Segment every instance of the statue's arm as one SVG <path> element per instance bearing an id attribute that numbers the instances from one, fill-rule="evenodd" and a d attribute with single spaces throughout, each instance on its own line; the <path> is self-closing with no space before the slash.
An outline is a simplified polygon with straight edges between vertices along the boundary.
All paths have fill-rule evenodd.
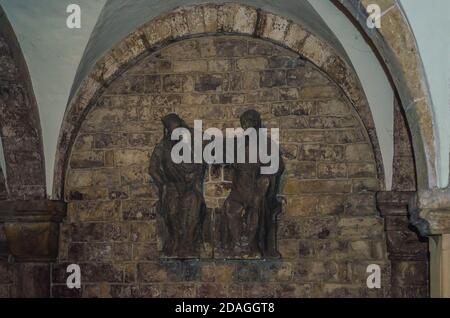
<path id="1" fill-rule="evenodd" d="M 279 167 L 278 171 L 274 174 L 268 175 L 265 176 L 270 179 L 270 182 L 269 187 L 267 190 L 267 196 L 270 197 L 274 198 L 276 197 L 278 193 L 281 175 L 282 175 L 285 169 L 285 166 L 283 160 L 280 155 L 279 162 Z"/>

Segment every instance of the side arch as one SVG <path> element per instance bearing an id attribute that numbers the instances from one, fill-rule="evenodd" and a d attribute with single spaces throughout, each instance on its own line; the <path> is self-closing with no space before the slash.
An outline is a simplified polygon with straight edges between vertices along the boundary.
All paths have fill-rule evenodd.
<path id="1" fill-rule="evenodd" d="M 383 167 L 375 129 L 369 106 L 366 98 L 362 92 L 360 84 L 352 67 L 326 42 L 299 25 L 280 16 L 251 7 L 239 4 L 230 3 L 221 5 L 210 4 L 181 7 L 150 21 L 136 30 L 115 46 L 97 62 L 88 77 L 84 79 L 68 106 L 60 133 L 56 161 L 53 192 L 53 196 L 59 199 L 63 197 L 65 173 L 72 146 L 81 124 L 92 106 L 108 85 L 123 72 L 145 55 L 155 51 L 164 46 L 175 41 L 207 34 L 230 34 L 247 35 L 271 41 L 295 52 L 307 59 L 320 68 L 339 86 L 355 108 L 363 122 L 373 145 L 377 159 L 379 178 L 383 181 Z"/>
<path id="2" fill-rule="evenodd" d="M 438 136 L 435 124 L 432 104 L 425 78 L 423 66 L 416 41 L 408 21 L 398 1 L 392 0 L 380 1 L 382 0 L 366 1 L 357 0 L 345 1 L 330 0 L 337 7 L 344 12 L 351 21 L 359 28 L 378 55 L 381 62 L 385 67 L 393 85 L 398 93 L 408 124 L 412 137 L 417 175 L 417 185 L 419 189 L 426 189 L 439 187 L 438 172 Z M 368 15 L 366 8 L 371 3 L 378 4 L 382 10 L 386 12 L 382 21 L 382 29 L 369 29 L 366 23 Z"/>
<path id="3" fill-rule="evenodd" d="M 0 129 L 0 133 L 2 141 L 6 165 L 6 183 L 8 187 L 9 199 L 19 199 L 24 200 L 46 198 L 45 167 L 40 119 L 38 109 L 26 63 L 13 29 L 3 9 L 0 6 Z"/>

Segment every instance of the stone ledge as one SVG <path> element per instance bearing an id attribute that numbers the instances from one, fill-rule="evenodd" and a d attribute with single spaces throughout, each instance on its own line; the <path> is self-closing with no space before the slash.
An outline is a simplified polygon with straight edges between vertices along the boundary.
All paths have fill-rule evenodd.
<path id="1" fill-rule="evenodd" d="M 416 196 L 413 196 L 409 204 L 410 217 L 410 221 L 420 232 L 424 236 L 448 234 L 450 233 L 450 188 L 442 189 L 424 190 L 417 192 Z"/>
<path id="2" fill-rule="evenodd" d="M 18 262 L 51 262 L 55 260 L 58 254 L 58 248 L 59 226 L 66 214 L 66 205 L 64 202 L 45 200 L 35 200 L 33 201 L 8 201 L 0 202 L 0 223 L 4 223 L 4 230 L 9 251 Z"/>

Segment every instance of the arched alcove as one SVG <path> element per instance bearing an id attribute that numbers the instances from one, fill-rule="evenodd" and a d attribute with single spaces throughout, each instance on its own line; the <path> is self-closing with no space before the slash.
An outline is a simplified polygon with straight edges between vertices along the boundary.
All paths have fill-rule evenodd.
<path id="1" fill-rule="evenodd" d="M 417 175 L 417 184 L 419 189 L 429 189 L 437 187 L 441 184 L 445 184 L 445 181 L 439 181 L 438 156 L 439 141 L 435 124 L 433 110 L 422 62 L 414 35 L 400 4 L 393 0 L 378 2 L 382 11 L 388 10 L 383 17 L 383 24 L 382 28 L 369 29 L 367 25 L 368 14 L 366 8 L 371 3 L 366 1 L 337 1 L 331 1 L 348 16 L 363 33 L 385 67 L 388 75 L 398 93 L 402 107 L 405 113 L 412 138 Z"/>
<path id="2" fill-rule="evenodd" d="M 90 75 L 82 81 L 78 90 L 69 103 L 62 126 L 57 153 L 54 181 L 54 198 L 61 198 L 64 190 L 64 174 L 67 167 L 67 158 L 82 120 L 103 90 L 105 86 L 141 57 L 145 52 L 153 51 L 166 44 L 176 40 L 208 33 L 225 33 L 250 35 L 269 40 L 300 54 L 325 71 L 331 79 L 337 83 L 353 104 L 362 120 L 374 146 L 378 173 L 383 184 L 383 172 L 381 154 L 371 113 L 357 77 L 352 69 L 344 59 L 326 42 L 308 31 L 301 26 L 274 14 L 264 12 L 251 7 L 238 4 L 211 5 L 208 4 L 190 7 L 183 7 L 152 20 L 131 34 L 100 59 L 96 64 Z"/>
<path id="3" fill-rule="evenodd" d="M 387 295 L 389 291 L 389 271 L 383 225 L 375 206 L 375 193 L 383 184 L 375 132 L 368 105 L 354 72 L 327 43 L 309 33 L 300 26 L 278 16 L 249 7 L 229 4 L 182 8 L 151 21 L 115 47 L 101 62 L 81 87 L 69 107 L 62 133 L 64 140 L 60 146 L 61 178 L 55 185 L 64 195 L 69 204 L 68 218 L 61 232 L 59 263 L 54 266 L 53 293 L 55 297 L 64 293 L 63 274 L 67 263 L 78 262 L 88 275 L 83 293 L 89 295 L 134 297 L 143 296 L 254 296 L 316 296 Z M 160 117 L 169 112 L 176 112 L 191 125 L 195 118 L 204 119 L 208 126 L 235 126 L 242 111 L 251 108 L 258 109 L 268 127 L 282 127 L 282 147 L 287 167 L 280 194 L 285 197 L 287 204 L 279 222 L 279 249 L 282 255 L 281 260 L 218 260 L 209 254 L 200 260 L 160 260 L 158 245 L 159 230 L 155 206 L 157 195 L 148 173 L 149 157 L 162 132 Z M 214 220 L 229 188 L 229 175 L 226 169 L 210 169 L 204 186 L 209 218 L 205 226 L 214 233 Z M 375 292 L 367 291 L 365 271 L 367 264 L 375 261 L 382 266 L 386 288 Z"/>

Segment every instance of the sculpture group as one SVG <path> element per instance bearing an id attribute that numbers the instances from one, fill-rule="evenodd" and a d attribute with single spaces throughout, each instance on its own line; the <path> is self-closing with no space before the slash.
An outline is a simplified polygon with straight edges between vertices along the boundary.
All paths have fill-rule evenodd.
<path id="1" fill-rule="evenodd" d="M 207 167 L 206 163 L 174 163 L 171 156 L 172 149 L 176 142 L 171 137 L 173 130 L 182 127 L 192 131 L 178 115 L 170 114 L 162 118 L 164 130 L 163 138 L 155 148 L 151 157 L 150 172 L 152 178 L 159 191 L 159 198 L 158 209 L 164 225 L 161 231 L 163 255 L 168 257 L 183 258 L 200 257 L 203 240 L 203 226 L 206 214 L 206 205 L 203 196 L 203 181 Z M 216 232 L 217 241 L 214 243 L 222 256 L 229 258 L 276 258 L 280 256 L 277 250 L 276 237 L 276 219 L 281 210 L 281 204 L 277 197 L 281 174 L 285 171 L 281 158 L 279 158 L 280 165 L 277 172 L 273 174 L 261 174 L 261 168 L 264 164 L 259 161 L 255 163 L 234 163 L 230 165 L 232 170 L 232 185 L 230 193 L 221 209 L 220 225 Z M 262 125 L 260 114 L 254 110 L 248 110 L 240 116 L 241 127 L 245 130 L 249 128 L 261 129 Z M 249 143 L 245 142 L 245 154 L 249 155 Z"/>

